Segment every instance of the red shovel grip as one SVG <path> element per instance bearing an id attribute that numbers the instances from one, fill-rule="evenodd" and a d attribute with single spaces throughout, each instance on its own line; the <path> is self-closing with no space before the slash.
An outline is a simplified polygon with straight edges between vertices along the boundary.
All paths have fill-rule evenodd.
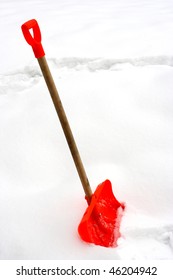
<path id="1" fill-rule="evenodd" d="M 21 26 L 24 37 L 28 44 L 32 46 L 33 51 L 36 58 L 40 58 L 44 56 L 45 54 L 44 50 L 41 43 L 41 34 L 39 26 L 36 20 L 34 19 L 33 19 L 26 22 Z M 31 28 L 33 31 L 33 36 L 31 35 L 30 30 Z"/>

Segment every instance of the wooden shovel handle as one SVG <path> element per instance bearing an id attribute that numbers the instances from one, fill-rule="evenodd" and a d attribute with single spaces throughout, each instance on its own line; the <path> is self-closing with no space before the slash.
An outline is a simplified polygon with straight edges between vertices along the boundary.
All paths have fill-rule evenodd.
<path id="1" fill-rule="evenodd" d="M 42 71 L 42 73 L 46 82 L 48 88 L 53 102 L 60 121 L 63 130 L 70 150 L 75 164 L 86 196 L 89 198 L 91 197 L 92 193 L 90 186 L 84 167 L 77 147 L 74 138 L 67 118 L 61 101 L 57 90 L 53 79 L 46 60 L 44 55 L 44 57 L 40 58 L 38 58 L 38 62 Z"/>
<path id="2" fill-rule="evenodd" d="M 68 120 L 61 101 L 56 87 L 52 76 L 48 66 L 43 48 L 41 44 L 41 33 L 38 24 L 35 20 L 31 20 L 22 25 L 22 29 L 24 36 L 26 40 L 32 47 L 39 64 L 46 83 L 49 91 L 57 113 L 63 130 L 70 150 L 77 170 L 88 202 L 89 204 L 92 194 L 92 193 L 88 179 L 81 159 L 78 149 L 71 130 Z M 29 31 L 32 27 L 34 36 L 35 37 L 31 38 L 32 36 Z M 38 51 L 37 49 L 38 46 Z"/>

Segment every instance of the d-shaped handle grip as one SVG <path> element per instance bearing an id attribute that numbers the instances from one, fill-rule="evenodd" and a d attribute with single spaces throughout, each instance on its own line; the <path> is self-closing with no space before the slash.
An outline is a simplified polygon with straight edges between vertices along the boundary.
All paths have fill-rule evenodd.
<path id="1" fill-rule="evenodd" d="M 34 19 L 33 19 L 26 22 L 21 26 L 24 37 L 28 44 L 32 46 L 33 51 L 36 58 L 40 58 L 44 56 L 45 54 L 44 50 L 41 43 L 41 32 L 38 24 L 36 20 Z M 33 36 L 30 32 L 31 28 L 33 31 Z"/>

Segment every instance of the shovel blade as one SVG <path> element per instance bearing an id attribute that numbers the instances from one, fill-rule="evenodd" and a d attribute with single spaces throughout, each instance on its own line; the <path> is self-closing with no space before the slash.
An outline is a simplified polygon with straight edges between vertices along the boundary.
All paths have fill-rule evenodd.
<path id="1" fill-rule="evenodd" d="M 124 209 L 124 204 L 120 203 L 114 196 L 112 190 L 112 186 L 110 180 L 106 180 L 98 186 L 92 196 L 91 201 L 83 216 L 83 217 L 78 227 L 78 232 L 81 238 L 86 242 L 106 247 L 117 247 L 117 241 L 120 236 L 119 228 L 121 219 L 122 213 Z"/>

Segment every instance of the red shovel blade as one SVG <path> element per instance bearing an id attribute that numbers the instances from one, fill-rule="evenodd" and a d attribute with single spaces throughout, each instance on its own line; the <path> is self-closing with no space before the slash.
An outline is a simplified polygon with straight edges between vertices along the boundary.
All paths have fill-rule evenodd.
<path id="1" fill-rule="evenodd" d="M 113 196 L 111 181 L 107 180 L 100 184 L 96 189 L 92 196 L 90 204 L 85 212 L 81 221 L 78 227 L 78 231 L 81 238 L 86 242 L 93 243 L 96 245 L 107 247 L 113 247 L 117 246 L 117 240 L 120 236 L 119 227 L 123 209 L 124 209 L 124 204 L 122 204 Z"/>

